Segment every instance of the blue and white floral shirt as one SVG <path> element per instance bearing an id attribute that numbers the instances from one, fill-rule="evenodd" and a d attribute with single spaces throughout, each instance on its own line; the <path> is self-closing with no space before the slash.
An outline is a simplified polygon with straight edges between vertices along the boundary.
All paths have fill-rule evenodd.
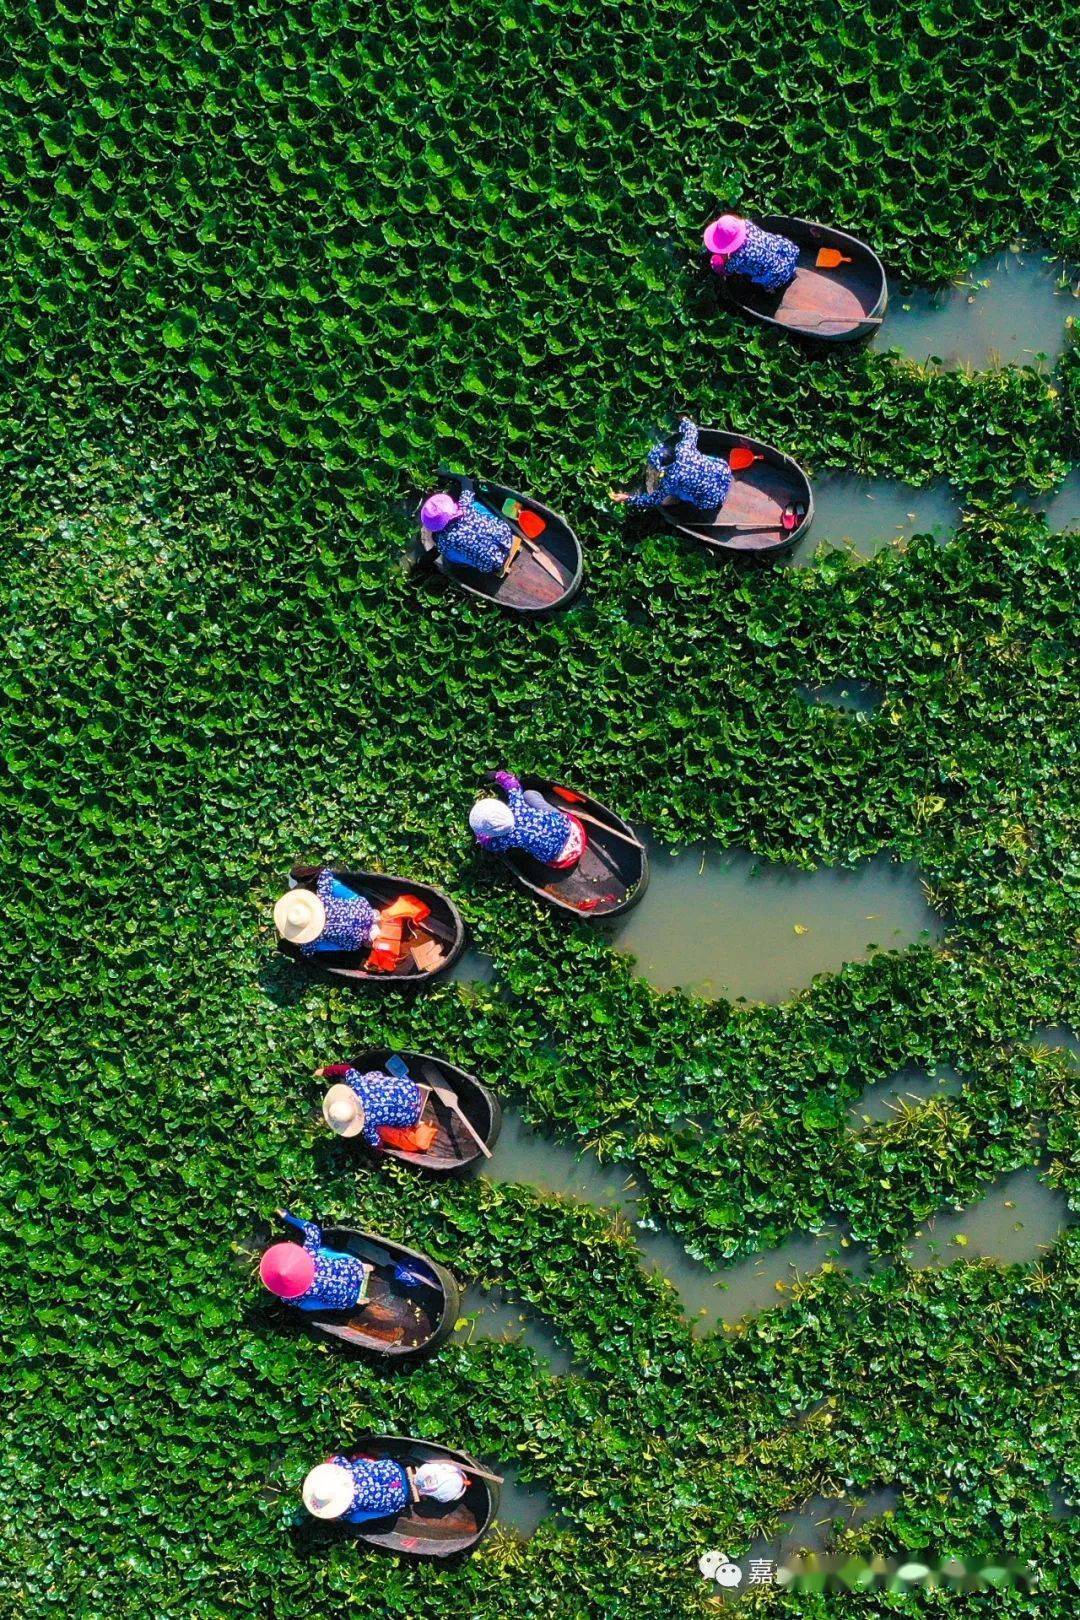
<path id="1" fill-rule="evenodd" d="M 359 1523 L 369 1519 L 383 1518 L 401 1513 L 410 1503 L 410 1494 L 406 1474 L 401 1465 L 389 1458 L 375 1459 L 334 1455 L 327 1460 L 347 1470 L 353 1478 L 354 1494 L 352 1505 L 341 1517 L 346 1522 Z"/>
<path id="2" fill-rule="evenodd" d="M 474 568 L 483 572 L 499 572 L 505 564 L 513 543 L 514 532 L 506 521 L 477 504 L 473 490 L 463 490 L 457 499 L 462 513 L 434 536 L 438 549 L 447 562 Z"/>
<path id="3" fill-rule="evenodd" d="M 365 1121 L 362 1136 L 368 1144 L 375 1147 L 380 1146 L 379 1126 L 410 1129 L 419 1122 L 423 1109 L 424 1097 L 420 1087 L 410 1079 L 379 1071 L 369 1071 L 363 1074 L 353 1068 L 347 1068 L 341 1078 L 355 1093 L 364 1111 Z"/>
<path id="4" fill-rule="evenodd" d="M 718 511 L 726 499 L 732 482 L 732 474 L 728 463 L 697 451 L 698 427 L 685 418 L 680 425 L 678 440 L 672 459 L 668 459 L 670 452 L 665 444 L 656 445 L 647 458 L 649 465 L 663 474 L 655 490 L 632 495 L 627 503 L 631 507 L 641 509 L 655 508 L 669 498 L 683 502 L 702 512 Z"/>
<path id="5" fill-rule="evenodd" d="M 352 1308 L 363 1302 L 367 1289 L 368 1271 L 361 1261 L 350 1255 L 322 1246 L 322 1229 L 314 1222 L 294 1220 L 291 1222 L 304 1232 L 303 1247 L 315 1257 L 315 1274 L 311 1287 L 303 1294 L 287 1303 L 303 1310 L 344 1310 Z"/>
<path id="6" fill-rule="evenodd" d="M 781 235 L 765 231 L 747 220 L 747 238 L 741 247 L 729 255 L 720 273 L 725 275 L 736 274 L 745 276 L 752 282 L 768 291 L 780 291 L 793 277 L 799 255 L 799 249 L 796 243 Z"/>
<path id="7" fill-rule="evenodd" d="M 299 947 L 302 954 L 311 956 L 324 951 L 342 952 L 366 950 L 378 933 L 378 915 L 368 900 L 344 884 L 329 869 L 325 868 L 319 872 L 315 891 L 323 904 L 326 916 L 325 928 L 317 939 Z"/>
<path id="8" fill-rule="evenodd" d="M 500 854 L 512 849 L 519 849 L 547 865 L 566 857 L 580 836 L 577 824 L 565 813 L 553 808 L 539 808 L 530 803 L 523 792 L 518 779 L 509 772 L 498 772 L 497 779 L 505 794 L 514 818 L 513 826 L 504 831 L 477 836 L 477 841 L 485 848 Z"/>

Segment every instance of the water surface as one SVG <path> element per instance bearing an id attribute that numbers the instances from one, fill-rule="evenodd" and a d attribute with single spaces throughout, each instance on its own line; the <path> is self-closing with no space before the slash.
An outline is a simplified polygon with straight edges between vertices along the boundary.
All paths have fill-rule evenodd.
<path id="1" fill-rule="evenodd" d="M 512 1303 L 502 1289 L 486 1290 L 474 1285 L 464 1292 L 458 1319 L 472 1318 L 453 1334 L 454 1342 L 467 1343 L 482 1339 L 519 1342 L 527 1346 L 553 1376 L 565 1376 L 571 1372 L 571 1357 L 549 1326 L 530 1312 L 526 1307 Z"/>
<path id="2" fill-rule="evenodd" d="M 914 1066 L 904 1068 L 890 1078 L 870 1084 L 851 1109 L 851 1122 L 858 1128 L 875 1123 L 893 1120 L 903 1108 L 916 1106 L 932 1099 L 955 1096 L 962 1090 L 964 1082 L 958 1072 L 948 1065 L 940 1064 L 930 1071 Z"/>
<path id="3" fill-rule="evenodd" d="M 1052 367 L 1065 350 L 1068 318 L 1078 310 L 1070 285 L 1061 286 L 1063 264 L 1037 251 L 1006 250 L 984 260 L 956 285 L 937 291 L 918 290 L 906 295 L 892 295 L 886 320 L 873 339 L 873 347 L 881 351 L 897 350 L 906 358 L 920 363 L 933 358 L 946 369 L 970 368 L 980 370 L 1009 364 L 1033 365 L 1042 357 Z"/>
<path id="4" fill-rule="evenodd" d="M 500 1492 L 500 1504 L 496 1523 L 505 1530 L 511 1530 L 524 1540 L 531 1537 L 540 1524 L 552 1511 L 551 1499 L 543 1490 L 524 1481 L 518 1466 L 497 1461 L 490 1466 L 490 1471 L 502 1475 L 503 1481 Z"/>
<path id="5" fill-rule="evenodd" d="M 812 687 L 801 684 L 797 687 L 797 694 L 810 704 L 830 707 L 845 712 L 861 715 L 873 713 L 885 695 L 880 687 L 871 682 L 841 678 Z"/>
<path id="6" fill-rule="evenodd" d="M 835 473 L 814 484 L 815 515 L 809 533 L 782 561 L 799 566 L 809 563 L 823 544 L 867 559 L 889 546 L 901 544 L 916 534 L 930 533 L 943 544 L 957 527 L 961 513 L 960 499 L 948 483 L 940 480 L 920 489 L 894 479 Z"/>
<path id="7" fill-rule="evenodd" d="M 1044 1046 L 1052 1050 L 1068 1052 L 1072 1056 L 1080 1058 L 1080 1038 L 1069 1028 L 1063 1026 L 1045 1027 L 1034 1029 L 1030 1037 L 1031 1045 Z"/>
<path id="8" fill-rule="evenodd" d="M 945 1266 L 954 1260 L 988 1258 L 1007 1264 L 1025 1264 L 1037 1259 L 1072 1221 L 1065 1192 L 1048 1187 L 1036 1167 L 1025 1167 L 1006 1176 L 989 1193 L 962 1211 L 944 1210 L 922 1225 L 903 1248 L 916 1268 Z"/>
<path id="9" fill-rule="evenodd" d="M 649 890 L 641 905 L 607 926 L 614 946 L 635 956 L 638 971 L 660 990 L 682 988 L 712 999 L 727 997 L 779 1003 L 810 983 L 815 974 L 837 971 L 845 962 L 863 960 L 876 951 L 941 940 L 946 925 L 928 906 L 916 867 L 880 855 L 851 869 L 822 868 L 812 871 L 759 861 L 748 852 L 701 845 L 673 854 L 647 836 L 651 875 Z"/>

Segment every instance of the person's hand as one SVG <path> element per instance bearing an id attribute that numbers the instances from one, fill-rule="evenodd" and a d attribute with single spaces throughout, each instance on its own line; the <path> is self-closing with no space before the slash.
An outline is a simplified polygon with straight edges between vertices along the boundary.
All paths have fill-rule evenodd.
<path id="1" fill-rule="evenodd" d="M 609 490 L 609 498 L 617 504 L 625 503 L 629 498 L 628 493 L 614 490 Z"/>

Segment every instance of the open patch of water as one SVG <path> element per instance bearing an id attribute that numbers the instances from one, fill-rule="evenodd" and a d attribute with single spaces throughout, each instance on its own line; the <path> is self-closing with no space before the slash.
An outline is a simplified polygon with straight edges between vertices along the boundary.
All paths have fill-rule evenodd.
<path id="1" fill-rule="evenodd" d="M 649 891 L 642 904 L 608 927 L 612 944 L 636 957 L 637 970 L 659 990 L 681 988 L 714 999 L 722 996 L 778 1003 L 809 984 L 815 974 L 837 971 L 846 962 L 865 959 L 875 951 L 940 940 L 946 925 L 929 907 L 916 868 L 881 855 L 850 869 L 824 868 L 812 871 L 761 861 L 745 851 L 700 845 L 674 854 L 646 836 L 651 874 Z"/>
<path id="2" fill-rule="evenodd" d="M 630 1225 L 644 1268 L 662 1274 L 676 1290 L 684 1313 L 701 1331 L 734 1322 L 783 1301 L 795 1281 L 821 1269 L 827 1262 L 864 1276 L 870 1265 L 866 1252 L 847 1242 L 836 1229 L 817 1236 L 795 1235 L 778 1248 L 737 1261 L 717 1271 L 690 1255 L 678 1237 L 657 1225 L 640 1225 L 639 1201 L 642 1189 L 630 1164 L 602 1166 L 592 1152 L 581 1152 L 528 1129 L 516 1112 L 508 1109 L 494 1158 L 484 1171 L 494 1182 L 527 1184 L 542 1192 L 568 1197 L 620 1213 Z"/>
<path id="3" fill-rule="evenodd" d="M 1048 1187 L 1036 1167 L 1025 1167 L 1002 1178 L 988 1194 L 961 1211 L 943 1210 L 923 1225 L 903 1247 L 914 1268 L 942 1267 L 957 1259 L 989 1258 L 1005 1264 L 1026 1264 L 1038 1258 L 1073 1221 L 1065 1192 Z"/>
<path id="4" fill-rule="evenodd" d="M 454 1342 L 467 1343 L 480 1339 L 520 1342 L 532 1350 L 553 1376 L 565 1376 L 571 1372 L 571 1356 L 547 1325 L 529 1312 L 525 1307 L 511 1303 L 502 1290 L 485 1290 L 474 1285 L 464 1292 L 459 1319 L 472 1318 L 453 1334 Z"/>
<path id="5" fill-rule="evenodd" d="M 798 695 L 811 705 L 825 706 L 858 715 L 871 714 L 880 704 L 884 695 L 880 687 L 871 682 L 847 679 L 838 679 L 813 687 L 800 684 L 797 688 Z"/>
<path id="6" fill-rule="evenodd" d="M 529 1539 L 535 1532 L 539 1525 L 552 1511 L 552 1500 L 542 1489 L 523 1480 L 520 1469 L 516 1465 L 497 1462 L 490 1469 L 503 1477 L 497 1523 L 505 1530 L 510 1530 L 523 1539 Z"/>
<path id="7" fill-rule="evenodd" d="M 1066 321 L 1078 308 L 1072 292 L 1077 280 L 1066 275 L 1063 264 L 1036 250 L 1017 251 L 1010 249 L 986 258 L 959 283 L 939 291 L 918 290 L 892 298 L 886 320 L 872 341 L 878 351 L 894 350 L 919 364 L 933 358 L 946 369 L 970 368 L 980 370 L 1009 364 L 1034 365 L 1042 356 L 1051 368 L 1064 352 L 1067 338 Z"/>
<path id="8" fill-rule="evenodd" d="M 1080 1058 L 1080 1038 L 1069 1028 L 1062 1026 L 1036 1028 L 1031 1034 L 1030 1041 L 1033 1046 L 1043 1046 L 1052 1050 L 1067 1052 L 1073 1057 Z"/>
<path id="9" fill-rule="evenodd" d="M 913 1066 L 902 1069 L 890 1078 L 870 1084 L 851 1109 L 850 1116 L 853 1125 L 857 1128 L 894 1119 L 902 1107 L 913 1107 L 933 1099 L 955 1096 L 962 1090 L 964 1082 L 958 1072 L 947 1064 L 940 1064 L 931 1071 Z"/>
<path id="10" fill-rule="evenodd" d="M 444 977 L 447 982 L 482 984 L 491 984 L 497 980 L 497 970 L 493 957 L 469 945 L 457 961 Z"/>
<path id="11" fill-rule="evenodd" d="M 822 544 L 869 559 L 888 546 L 904 543 L 915 534 L 929 533 L 944 544 L 959 524 L 961 509 L 959 498 L 949 484 L 939 480 L 921 489 L 893 479 L 836 473 L 814 484 L 815 515 L 809 534 L 781 560 L 787 565 L 802 566 L 810 562 Z"/>

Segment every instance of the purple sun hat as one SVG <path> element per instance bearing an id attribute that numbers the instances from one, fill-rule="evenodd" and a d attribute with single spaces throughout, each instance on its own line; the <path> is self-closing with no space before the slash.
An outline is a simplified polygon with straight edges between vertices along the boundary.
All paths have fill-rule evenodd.
<path id="1" fill-rule="evenodd" d="M 450 522 L 461 515 L 461 507 L 447 492 L 436 492 L 425 499 L 421 508 L 420 515 L 422 526 L 430 532 L 437 533 L 445 529 Z"/>

